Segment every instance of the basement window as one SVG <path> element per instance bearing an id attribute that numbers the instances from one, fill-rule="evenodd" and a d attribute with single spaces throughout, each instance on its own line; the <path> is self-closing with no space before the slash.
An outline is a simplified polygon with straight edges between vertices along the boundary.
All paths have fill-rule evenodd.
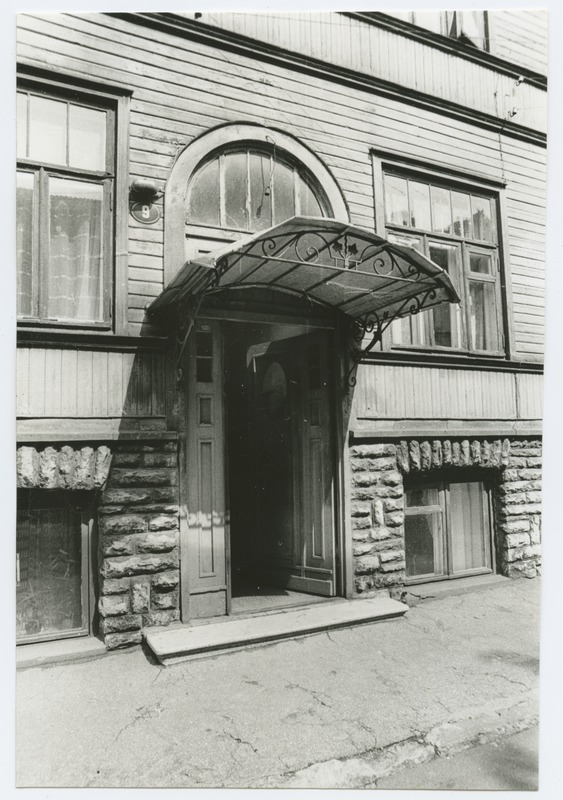
<path id="1" fill-rule="evenodd" d="M 433 475 L 431 479 L 412 479 L 406 483 L 405 518 L 406 577 L 408 583 L 454 578 L 492 571 L 491 540 L 491 516 L 489 492 L 485 482 L 477 478 L 470 480 L 436 480 Z"/>
<path id="2" fill-rule="evenodd" d="M 87 509 L 91 493 L 38 490 L 18 490 L 16 565 L 16 634 L 18 643 L 29 643 L 91 634 L 93 612 L 95 607 L 91 574 L 91 545 L 93 521 Z"/>

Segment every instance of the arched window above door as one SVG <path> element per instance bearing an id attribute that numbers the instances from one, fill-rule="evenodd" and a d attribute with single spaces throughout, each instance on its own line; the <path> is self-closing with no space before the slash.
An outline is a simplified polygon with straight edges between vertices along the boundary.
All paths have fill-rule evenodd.
<path id="1" fill-rule="evenodd" d="M 294 216 L 324 217 L 332 215 L 332 210 L 320 186 L 301 164 L 276 152 L 275 148 L 270 150 L 250 144 L 226 149 L 203 162 L 195 171 L 189 183 L 187 197 L 186 224 L 207 225 L 235 231 L 256 232 L 280 223 Z"/>
<path id="2" fill-rule="evenodd" d="M 164 202 L 165 252 L 165 286 L 169 283 L 185 262 L 251 233 L 257 233 L 294 216 L 326 217 L 349 223 L 348 210 L 340 189 L 330 171 L 318 156 L 292 136 L 262 125 L 234 123 L 221 126 L 198 137 L 181 152 L 173 166 L 166 186 Z"/>

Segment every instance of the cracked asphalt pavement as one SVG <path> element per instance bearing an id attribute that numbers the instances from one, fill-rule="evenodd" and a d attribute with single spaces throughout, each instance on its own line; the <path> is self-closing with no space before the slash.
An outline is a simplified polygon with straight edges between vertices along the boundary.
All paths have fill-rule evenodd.
<path id="1" fill-rule="evenodd" d="M 331 759 L 345 759 L 418 736 L 443 723 L 460 718 L 471 708 L 526 697 L 538 687 L 540 581 L 523 579 L 473 593 L 422 601 L 402 619 L 350 628 L 163 667 L 153 663 L 143 650 L 113 653 L 92 661 L 31 668 L 17 673 L 17 786 L 22 787 L 253 787 Z"/>

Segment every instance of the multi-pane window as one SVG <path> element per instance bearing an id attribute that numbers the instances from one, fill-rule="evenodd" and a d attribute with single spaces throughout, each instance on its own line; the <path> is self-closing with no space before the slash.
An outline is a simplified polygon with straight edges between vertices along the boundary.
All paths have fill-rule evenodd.
<path id="1" fill-rule="evenodd" d="M 385 221 L 388 240 L 413 247 L 426 255 L 448 273 L 461 298 L 461 306 L 445 305 L 394 323 L 392 327 L 392 343 L 396 345 L 456 349 L 499 354 L 503 349 L 497 222 L 497 206 L 495 197 L 476 190 L 458 188 L 389 171 L 384 176 L 385 202 Z"/>
<path id="2" fill-rule="evenodd" d="M 111 221 L 110 216 L 114 175 L 113 135 L 114 129 L 113 109 L 64 95 L 57 96 L 31 90 L 20 90 L 17 95 L 17 312 L 21 321 L 102 326 L 109 324 L 111 295 Z"/>
<path id="3" fill-rule="evenodd" d="M 440 34 L 461 40 L 465 43 L 489 51 L 488 17 L 486 11 L 472 10 L 438 11 L 424 11 L 394 12 L 398 15 L 419 26 Z"/>
<path id="4" fill-rule="evenodd" d="M 84 635 L 90 633 L 93 604 L 89 563 L 90 541 L 92 524 L 90 516 L 84 509 L 85 500 L 80 493 L 48 490 L 18 490 L 16 553 L 16 630 L 18 641 L 25 642 Z"/>
<path id="5" fill-rule="evenodd" d="M 191 181 L 188 190 L 186 223 L 193 225 L 202 225 L 238 231 L 256 232 L 280 223 L 296 215 L 315 217 L 327 216 L 327 206 L 320 190 L 303 168 L 271 152 L 252 147 L 244 147 L 222 152 L 198 168 Z"/>
<path id="6" fill-rule="evenodd" d="M 406 577 L 412 581 L 446 578 L 491 571 L 491 540 L 489 496 L 486 486 L 481 480 L 418 480 L 414 480 L 406 487 L 405 523 Z"/>

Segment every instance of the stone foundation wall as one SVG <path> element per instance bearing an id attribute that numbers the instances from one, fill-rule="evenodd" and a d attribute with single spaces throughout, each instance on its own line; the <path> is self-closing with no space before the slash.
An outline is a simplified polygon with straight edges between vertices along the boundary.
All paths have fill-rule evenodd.
<path id="1" fill-rule="evenodd" d="M 541 486 L 541 441 L 518 440 L 437 439 L 432 440 L 403 440 L 392 443 L 357 444 L 351 447 L 353 556 L 356 595 L 371 596 L 385 589 L 394 595 L 405 582 L 404 517 L 404 476 L 431 471 L 446 471 L 470 467 L 486 469 L 493 485 L 494 531 L 497 571 L 511 577 L 522 576 L 533 577 L 540 572 Z"/>
<path id="2" fill-rule="evenodd" d="M 179 619 L 179 526 L 177 442 L 162 442 L 157 444 L 119 443 L 112 447 L 113 457 L 106 486 L 102 492 L 98 509 L 98 546 L 100 631 L 109 650 L 140 643 L 142 627 L 166 624 Z"/>

